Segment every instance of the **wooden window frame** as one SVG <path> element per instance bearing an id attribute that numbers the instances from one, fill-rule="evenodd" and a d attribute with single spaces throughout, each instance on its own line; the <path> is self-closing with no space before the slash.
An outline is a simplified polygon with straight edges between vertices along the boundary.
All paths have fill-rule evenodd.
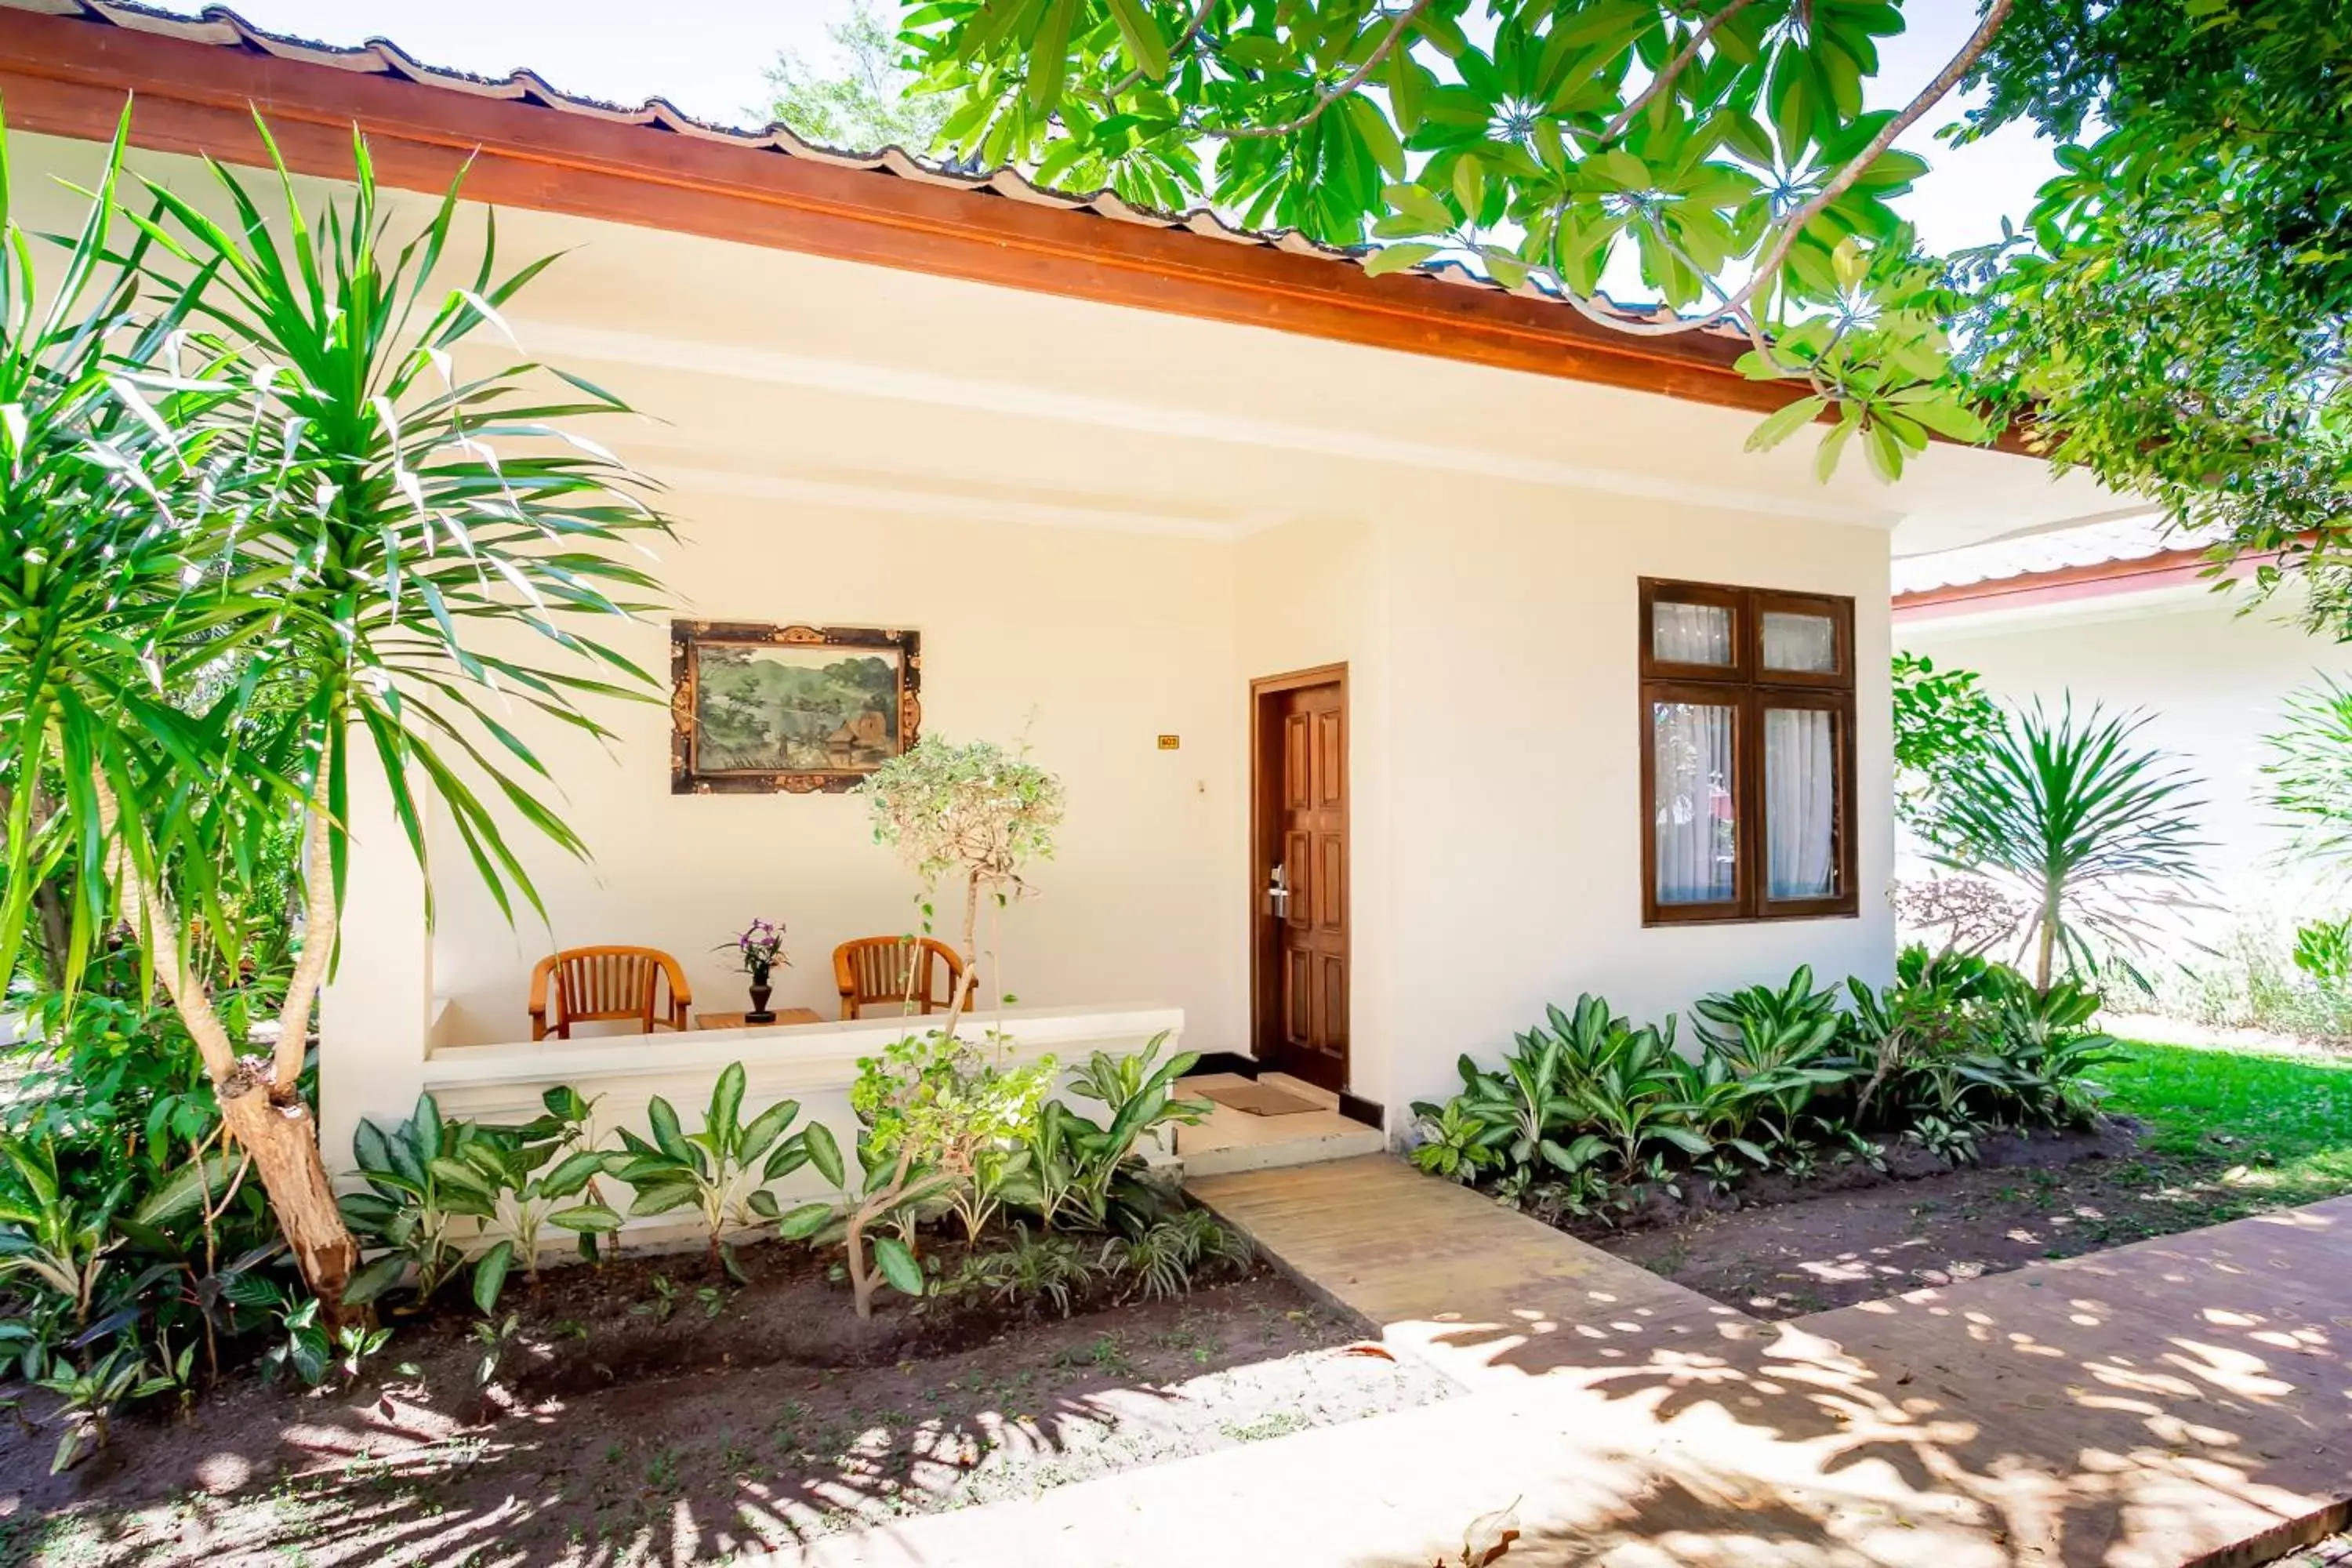
<path id="1" fill-rule="evenodd" d="M 1767 921 L 1858 917 L 1860 908 L 1855 821 L 1856 789 L 1854 602 L 1851 597 L 1646 578 L 1640 580 L 1639 722 L 1643 921 L 1645 926 L 1748 923 Z M 1734 894 L 1731 900 L 1703 903 L 1663 903 L 1657 890 L 1655 704 L 1662 701 L 1709 704 L 1734 709 L 1733 795 L 1737 809 Z M 1764 712 L 1774 708 L 1830 712 L 1836 725 L 1833 834 L 1838 892 L 1826 898 L 1776 900 L 1769 898 Z M 1654 607 L 1663 602 L 1726 607 L 1733 615 L 1733 662 L 1727 666 L 1691 665 L 1655 658 Z M 1762 618 L 1767 612 L 1825 616 L 1832 622 L 1837 668 L 1828 673 L 1767 669 L 1762 650 Z"/>

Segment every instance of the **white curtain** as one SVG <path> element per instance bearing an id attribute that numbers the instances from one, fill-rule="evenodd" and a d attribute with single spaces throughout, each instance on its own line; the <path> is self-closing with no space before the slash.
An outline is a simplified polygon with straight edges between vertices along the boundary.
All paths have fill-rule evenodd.
<path id="1" fill-rule="evenodd" d="M 1653 657 L 1662 661 L 1692 665 L 1729 666 L 1732 662 L 1732 614 L 1727 608 L 1713 605 L 1660 602 L 1653 605 Z"/>
<path id="2" fill-rule="evenodd" d="M 1792 672 L 1834 672 L 1837 668 L 1834 624 L 1826 616 L 1780 612 L 1766 612 L 1761 617 L 1761 636 L 1764 663 L 1767 669 Z"/>
<path id="3" fill-rule="evenodd" d="M 1834 718 L 1829 711 L 1769 708 L 1764 714 L 1769 896 L 1776 900 L 1829 897 L 1837 892 L 1833 831 L 1835 805 Z"/>
<path id="4" fill-rule="evenodd" d="M 1656 898 L 1663 904 L 1724 902 L 1736 896 L 1737 828 L 1733 788 L 1735 710 L 1727 706 L 1660 701 L 1653 705 L 1655 796 L 1654 826 Z"/>

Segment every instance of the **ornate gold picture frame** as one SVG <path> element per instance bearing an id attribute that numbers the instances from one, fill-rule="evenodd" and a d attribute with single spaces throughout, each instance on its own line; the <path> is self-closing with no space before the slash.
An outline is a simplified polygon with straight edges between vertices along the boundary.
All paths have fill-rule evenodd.
<path id="1" fill-rule="evenodd" d="M 916 743 L 919 729 L 920 634 L 913 630 L 676 620 L 672 622 L 673 793 L 841 793 L 854 788 L 877 766 Z"/>

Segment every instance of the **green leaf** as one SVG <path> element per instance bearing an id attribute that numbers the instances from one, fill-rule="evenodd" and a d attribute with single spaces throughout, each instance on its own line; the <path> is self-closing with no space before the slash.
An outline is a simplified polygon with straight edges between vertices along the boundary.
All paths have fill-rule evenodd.
<path id="1" fill-rule="evenodd" d="M 1457 159 L 1453 165 L 1452 186 L 1465 223 L 1475 225 L 1480 223 L 1486 188 L 1484 171 L 1477 159 L 1465 156 Z"/>
<path id="2" fill-rule="evenodd" d="M 177 1168 L 171 1178 L 152 1191 L 132 1212 L 131 1217 L 145 1226 L 162 1226 L 194 1211 L 226 1190 L 238 1165 L 237 1157 L 216 1153 L 200 1163 L 193 1163 Z"/>
<path id="3" fill-rule="evenodd" d="M 875 1262 L 883 1279 L 902 1293 L 914 1297 L 924 1295 L 925 1283 L 919 1264 L 903 1241 L 893 1236 L 883 1236 L 874 1239 Z"/>
<path id="4" fill-rule="evenodd" d="M 736 1157 L 746 1165 L 761 1159 L 799 1113 L 800 1106 L 798 1100 L 785 1100 L 771 1107 L 753 1121 L 746 1130 Z"/>
<path id="5" fill-rule="evenodd" d="M 560 1161 L 539 1183 L 541 1194 L 551 1198 L 570 1197 L 583 1191 L 591 1181 L 604 1169 L 605 1156 L 597 1151 L 579 1151 Z"/>
<path id="6" fill-rule="evenodd" d="M 1028 55 L 1029 73 L 1024 96 L 1030 109 L 1040 115 L 1050 112 L 1059 104 L 1069 67 L 1069 39 L 1079 7 L 1079 0 L 1048 0 L 1044 23 Z"/>
<path id="7" fill-rule="evenodd" d="M 1169 64 L 1169 44 L 1145 0 L 1107 0 L 1129 56 L 1147 79 L 1157 81 L 1167 75 Z"/>
<path id="8" fill-rule="evenodd" d="M 840 1148 L 830 1129 L 821 1121 L 812 1121 L 803 1131 L 802 1135 L 810 1161 L 829 1184 L 837 1188 L 845 1186 L 845 1170 Z"/>
<path id="9" fill-rule="evenodd" d="M 656 1145 L 665 1155 L 680 1164 L 692 1168 L 695 1163 L 694 1152 L 683 1135 L 675 1110 L 664 1097 L 653 1096 L 649 1101 L 647 1110 L 649 1127 Z"/>
<path id="10" fill-rule="evenodd" d="M 1412 269 L 1439 253 L 1441 246 L 1417 242 L 1409 242 L 1382 246 L 1374 249 L 1362 259 L 1363 270 L 1374 277 Z"/>
<path id="11" fill-rule="evenodd" d="M 354 1273 L 345 1288 L 342 1300 L 349 1306 L 364 1306 L 376 1300 L 388 1289 L 402 1279 L 408 1265 L 404 1256 L 396 1253 L 381 1257 L 366 1264 Z"/>
<path id="12" fill-rule="evenodd" d="M 1399 216 L 1410 219 L 1419 226 L 1418 232 L 1442 235 L 1450 232 L 1455 223 L 1453 215 L 1436 195 L 1418 184 L 1400 183 L 1383 186 L 1383 195 L 1390 207 Z"/>
<path id="13" fill-rule="evenodd" d="M 722 1161 L 739 1155 L 734 1144 L 740 1130 L 739 1119 L 747 1077 L 742 1062 L 730 1063 L 719 1075 L 711 1095 L 704 1130 L 712 1142 L 712 1153 Z"/>
<path id="14" fill-rule="evenodd" d="M 1820 482 L 1826 482 L 1834 472 L 1843 448 L 1859 426 L 1860 415 L 1857 409 L 1849 407 L 1837 424 L 1825 435 L 1817 450 L 1814 464 L 1815 479 Z"/>
<path id="15" fill-rule="evenodd" d="M 1948 395 L 1912 403 L 1897 396 L 1905 415 L 1937 433 L 1959 441 L 1979 444 L 1989 439 L 1992 432 L 1987 421 L 1955 397 Z"/>
<path id="16" fill-rule="evenodd" d="M 787 1240 L 805 1240 L 814 1236 L 835 1218 L 835 1211 L 832 1205 L 821 1203 L 811 1203 L 795 1208 L 782 1215 L 778 1226 L 779 1236 Z"/>
<path id="17" fill-rule="evenodd" d="M 1899 479 L 1904 463 L 1903 448 L 1897 437 L 1883 419 L 1874 421 L 1864 432 L 1865 452 L 1874 471 L 1882 481 L 1891 484 Z"/>
<path id="18" fill-rule="evenodd" d="M 501 1240 L 482 1256 L 475 1267 L 472 1281 L 471 1298 L 478 1310 L 486 1316 L 493 1311 L 500 1296 L 513 1259 L 514 1248 L 510 1241 Z"/>
<path id="19" fill-rule="evenodd" d="M 638 1189 L 635 1192 L 628 1213 L 633 1216 L 645 1217 L 670 1212 L 697 1204 L 698 1200 L 698 1190 L 689 1183 L 666 1185 L 651 1185 Z"/>
<path id="20" fill-rule="evenodd" d="M 1818 395 L 1809 395 L 1791 402 L 1765 418 L 1748 435 L 1744 448 L 1751 453 L 1769 450 L 1809 424 L 1828 407 L 1828 400 Z"/>
<path id="21" fill-rule="evenodd" d="M 545 1222 L 564 1230 L 581 1233 L 602 1234 L 618 1230 L 624 1223 L 623 1216 L 607 1205 L 600 1204 L 586 1204 L 551 1213 Z"/>

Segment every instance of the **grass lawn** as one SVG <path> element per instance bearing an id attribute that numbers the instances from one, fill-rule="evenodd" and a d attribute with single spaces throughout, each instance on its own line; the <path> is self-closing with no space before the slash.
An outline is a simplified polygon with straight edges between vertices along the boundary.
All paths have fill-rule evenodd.
<path id="1" fill-rule="evenodd" d="M 2147 1124 L 2146 1152 L 2155 1159 L 2197 1169 L 2217 1220 L 2264 1207 L 2307 1203 L 2352 1191 L 2352 1060 L 2268 1056 L 2225 1049 L 2124 1042 L 2127 1058 L 2098 1069 L 2095 1076 L 2113 1091 L 2105 1108 Z"/>

